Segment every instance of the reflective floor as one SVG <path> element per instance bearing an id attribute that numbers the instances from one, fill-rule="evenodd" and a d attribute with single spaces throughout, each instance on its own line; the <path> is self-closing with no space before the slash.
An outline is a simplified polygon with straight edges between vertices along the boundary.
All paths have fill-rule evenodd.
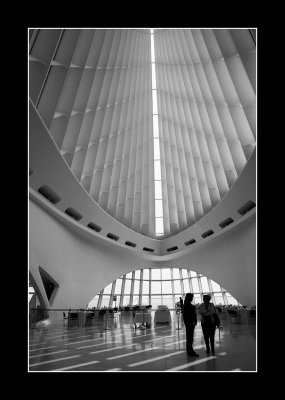
<path id="1" fill-rule="evenodd" d="M 216 330 L 215 339 L 215 355 L 207 355 L 200 322 L 196 326 L 194 334 L 194 348 L 200 357 L 187 356 L 185 348 L 186 343 L 185 328 L 181 315 L 171 311 L 171 324 L 154 324 L 154 311 L 152 311 L 152 323 L 150 329 L 135 329 L 132 312 L 117 313 L 114 317 L 108 315 L 108 321 L 103 317 L 96 319 L 94 326 L 78 327 L 68 327 L 66 320 L 35 328 L 29 330 L 29 371 L 60 372 L 98 371 L 105 372 L 141 372 L 186 372 L 217 371 L 241 372 L 256 371 L 256 326 L 254 318 L 245 324 L 240 321 L 226 317 L 220 320 L 224 329 Z"/>

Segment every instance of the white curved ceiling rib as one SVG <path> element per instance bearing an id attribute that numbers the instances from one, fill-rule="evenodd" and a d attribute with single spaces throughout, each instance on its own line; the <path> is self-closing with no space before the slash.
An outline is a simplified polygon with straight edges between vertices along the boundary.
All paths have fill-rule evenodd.
<path id="1" fill-rule="evenodd" d="M 105 211 L 131 229 L 145 236 L 155 238 L 155 211 L 154 186 L 150 30 L 133 29 L 41 29 L 34 33 L 30 51 L 30 96 L 66 162 L 82 186 Z M 256 48 L 249 29 L 164 29 L 154 31 L 159 130 L 160 136 L 161 171 L 164 224 L 164 239 L 178 233 L 194 224 L 218 204 L 235 182 L 255 148 L 255 125 L 256 117 L 255 76 Z"/>

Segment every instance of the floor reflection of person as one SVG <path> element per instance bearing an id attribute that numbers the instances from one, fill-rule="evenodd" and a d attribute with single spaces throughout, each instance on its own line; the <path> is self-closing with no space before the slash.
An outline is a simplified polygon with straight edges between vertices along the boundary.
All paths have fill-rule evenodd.
<path id="1" fill-rule="evenodd" d="M 184 322 L 186 330 L 186 347 L 187 355 L 192 356 L 198 357 L 199 355 L 194 351 L 193 346 L 193 339 L 195 326 L 197 325 L 197 321 L 196 308 L 191 303 L 193 299 L 194 295 L 192 293 L 188 293 L 186 294 L 182 313 Z"/>

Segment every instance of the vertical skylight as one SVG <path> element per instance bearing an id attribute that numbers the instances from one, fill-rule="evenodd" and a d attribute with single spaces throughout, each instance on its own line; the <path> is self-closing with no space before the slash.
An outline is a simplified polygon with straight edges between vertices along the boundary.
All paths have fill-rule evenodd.
<path id="1" fill-rule="evenodd" d="M 157 95 L 156 76 L 155 63 L 155 59 L 154 38 L 153 29 L 151 29 L 151 59 L 152 81 L 152 95 L 153 113 L 152 111 L 153 119 L 153 134 L 154 156 L 154 176 L 155 184 L 154 188 L 155 198 L 155 228 L 156 236 L 160 236 L 164 235 L 163 214 L 162 190 L 161 177 L 160 152 L 159 133 L 158 114 Z"/>

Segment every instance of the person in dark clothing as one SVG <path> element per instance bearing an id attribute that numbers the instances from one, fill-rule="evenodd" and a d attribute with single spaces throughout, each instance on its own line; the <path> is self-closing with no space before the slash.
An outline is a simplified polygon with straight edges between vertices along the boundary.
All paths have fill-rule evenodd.
<path id="1" fill-rule="evenodd" d="M 198 357 L 199 355 L 194 351 L 193 346 L 193 342 L 194 330 L 197 323 L 196 307 L 191 304 L 194 296 L 191 292 L 186 294 L 182 313 L 184 322 L 186 330 L 186 347 L 187 355 L 192 356 Z"/>
<path id="2" fill-rule="evenodd" d="M 181 296 L 179 301 L 180 303 L 180 307 L 182 313 L 183 307 L 183 300 Z"/>
<path id="3" fill-rule="evenodd" d="M 210 352 L 210 345 L 212 354 L 215 354 L 214 342 L 215 332 L 216 326 L 214 318 L 214 315 L 216 311 L 213 303 L 210 303 L 211 297 L 209 294 L 203 296 L 203 302 L 200 307 L 199 312 L 201 315 L 201 324 L 204 338 L 206 346 L 206 353 L 209 354 Z"/>

